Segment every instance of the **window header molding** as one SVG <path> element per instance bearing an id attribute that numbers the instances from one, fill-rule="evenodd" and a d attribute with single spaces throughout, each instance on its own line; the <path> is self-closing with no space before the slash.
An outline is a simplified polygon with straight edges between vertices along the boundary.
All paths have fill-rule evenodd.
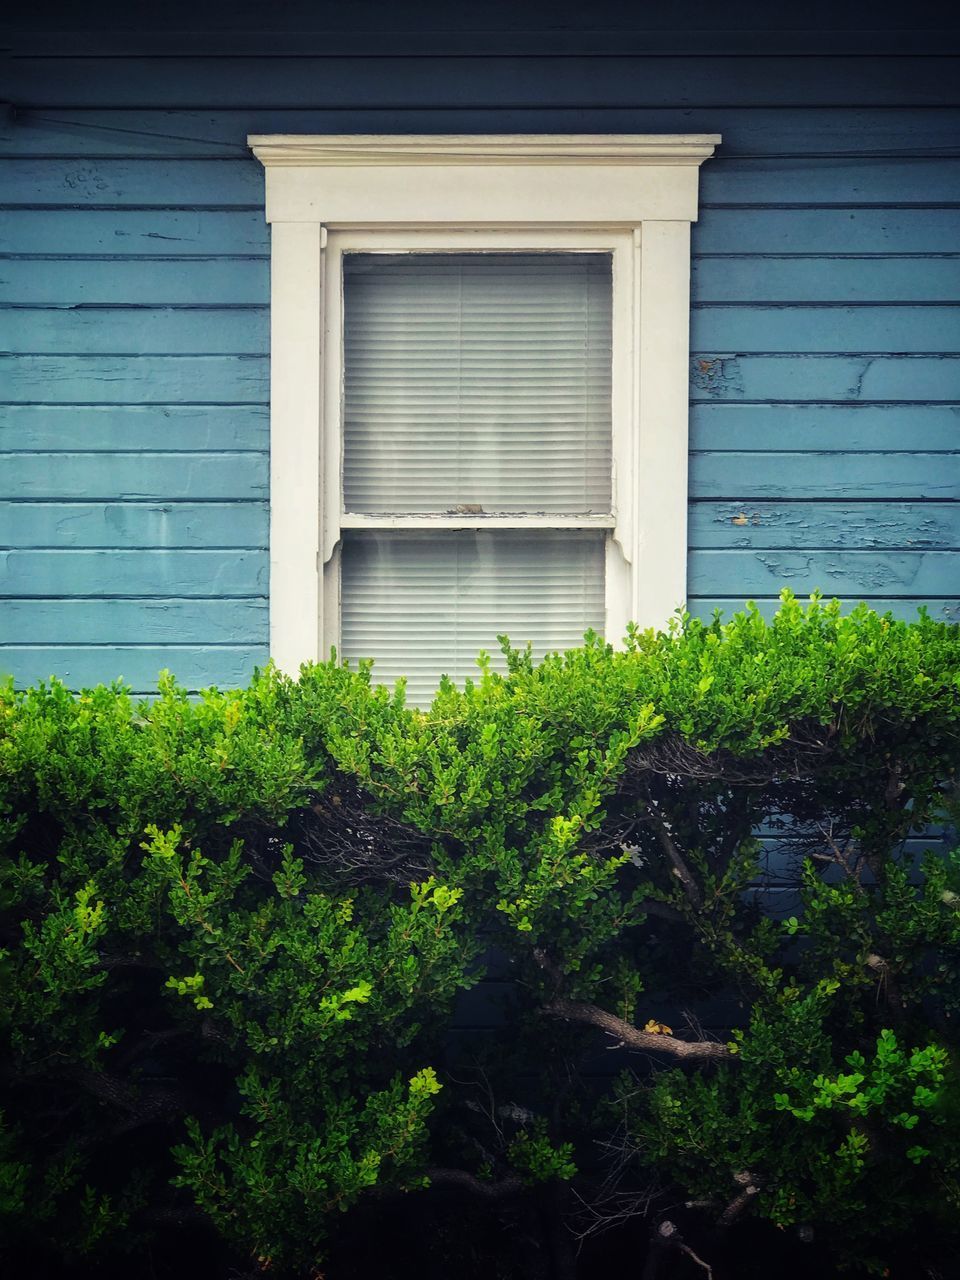
<path id="1" fill-rule="evenodd" d="M 587 164 L 591 165 L 654 164 L 698 165 L 710 157 L 721 138 L 716 135 L 253 135 L 247 141 L 263 165 L 323 164 L 331 166 L 421 164 Z"/>
<path id="2" fill-rule="evenodd" d="M 252 135 L 247 141 L 267 172 L 267 221 L 272 222 L 321 222 L 327 226 L 418 225 L 441 222 L 450 225 L 634 226 L 645 220 L 696 221 L 698 166 L 711 156 L 720 140 L 718 135 L 396 135 Z"/>

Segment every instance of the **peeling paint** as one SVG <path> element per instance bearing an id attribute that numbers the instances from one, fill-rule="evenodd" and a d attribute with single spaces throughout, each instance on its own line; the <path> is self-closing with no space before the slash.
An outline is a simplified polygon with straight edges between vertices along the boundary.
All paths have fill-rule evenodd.
<path id="1" fill-rule="evenodd" d="M 698 357 L 691 362 L 691 380 L 694 387 L 715 398 L 735 398 L 744 396 L 744 384 L 738 356 Z"/>
<path id="2" fill-rule="evenodd" d="M 924 556 L 920 555 L 886 555 L 861 563 L 848 557 L 841 563 L 826 561 L 825 566 L 826 574 L 849 579 L 865 592 L 889 591 L 891 587 L 908 588 L 912 586 L 922 569 Z"/>
<path id="3" fill-rule="evenodd" d="M 776 554 L 772 553 L 763 554 L 757 553 L 755 557 L 767 570 L 774 578 L 784 581 L 809 578 L 811 572 L 812 556 L 803 556 L 797 557 L 791 553 Z"/>
<path id="4" fill-rule="evenodd" d="M 63 177 L 64 186 L 71 191 L 82 191 L 89 194 L 100 193 L 108 190 L 108 184 L 101 174 L 91 168 L 84 168 L 66 172 Z"/>

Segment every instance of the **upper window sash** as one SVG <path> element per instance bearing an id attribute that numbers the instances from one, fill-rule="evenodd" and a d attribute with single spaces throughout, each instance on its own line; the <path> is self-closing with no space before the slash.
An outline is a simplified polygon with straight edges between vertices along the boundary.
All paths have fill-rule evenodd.
<path id="1" fill-rule="evenodd" d="M 612 253 L 608 250 L 515 250 L 507 237 L 495 249 L 416 247 L 396 254 L 368 250 L 343 252 L 343 510 L 354 514 L 456 516 L 563 514 L 608 515 L 612 512 Z"/>
<path id="2" fill-rule="evenodd" d="M 633 236 L 611 232 L 390 232 L 330 232 L 326 248 L 327 304 L 325 310 L 324 349 L 324 438 L 323 443 L 325 556 L 330 556 L 343 528 L 379 527 L 383 528 L 572 527 L 615 528 L 619 512 L 625 519 L 630 488 L 618 495 L 618 481 L 622 486 L 632 470 L 631 435 L 633 315 Z M 401 512 L 367 515 L 351 512 L 345 507 L 342 482 L 343 458 L 343 257 L 349 253 L 502 253 L 527 251 L 604 253 L 612 258 L 612 365 L 611 398 L 612 451 L 611 510 L 589 514 L 553 514 L 497 513 L 489 515 L 405 514 Z"/>

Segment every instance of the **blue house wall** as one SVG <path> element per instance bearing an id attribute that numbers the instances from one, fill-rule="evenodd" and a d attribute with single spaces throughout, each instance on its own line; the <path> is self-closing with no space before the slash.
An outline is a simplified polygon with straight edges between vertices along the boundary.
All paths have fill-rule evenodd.
<path id="1" fill-rule="evenodd" d="M 748 596 L 771 605 L 781 586 L 826 592 L 906 615 L 923 601 L 937 617 L 960 619 L 960 162 L 960 62 L 941 6 L 912 5 L 909 13 L 841 3 L 772 14 L 757 2 L 712 6 L 693 0 L 651 14 L 623 4 L 352 5 L 223 6 L 216 20 L 177 1 L 152 14 L 131 5 L 39 5 L 10 24 L 4 38 L 0 127 L 0 547 L 0 667 L 26 683 L 57 673 L 75 687 L 122 674 L 136 690 L 148 690 L 165 665 L 189 685 L 241 683 L 268 655 L 269 233 L 263 214 L 263 172 L 244 144 L 248 132 L 719 132 L 724 143 L 702 171 L 701 217 L 693 232 L 689 596 L 691 609 L 734 608 Z"/>

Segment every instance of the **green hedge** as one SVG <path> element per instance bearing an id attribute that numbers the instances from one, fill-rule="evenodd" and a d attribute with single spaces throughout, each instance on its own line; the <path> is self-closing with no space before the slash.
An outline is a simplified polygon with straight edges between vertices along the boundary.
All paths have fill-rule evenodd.
<path id="1" fill-rule="evenodd" d="M 960 635 L 924 616 L 911 623 L 786 596 L 771 623 L 754 610 L 708 624 L 683 616 L 667 634 L 634 631 L 621 651 L 588 636 L 583 648 L 533 663 L 528 652 L 509 650 L 505 677 L 485 665 L 463 692 L 444 682 L 427 711 L 335 662 L 304 668 L 297 682 L 267 668 L 246 689 L 189 696 L 166 678 L 155 699 L 135 704 L 119 685 L 72 695 L 59 684 L 0 692 L 2 1079 L 0 1230 L 7 1254 L 90 1275 L 202 1238 L 219 1241 L 230 1264 L 276 1276 L 355 1275 L 341 1260 L 372 1205 L 434 1223 L 462 1212 L 547 1224 L 542 1275 L 573 1275 L 572 1240 L 645 1211 L 649 1275 L 683 1274 L 694 1253 L 721 1270 L 739 1246 L 768 1261 L 803 1245 L 818 1265 L 911 1276 L 951 1255 L 960 1194 L 956 1021 L 960 999 L 960 861 L 941 850 L 918 858 L 908 837 L 950 817 L 960 741 Z M 483 991 L 504 995 L 496 1025 L 481 1035 L 456 1032 Z M 495 1246 L 454 1230 L 443 1245 L 448 1268 Z"/>

